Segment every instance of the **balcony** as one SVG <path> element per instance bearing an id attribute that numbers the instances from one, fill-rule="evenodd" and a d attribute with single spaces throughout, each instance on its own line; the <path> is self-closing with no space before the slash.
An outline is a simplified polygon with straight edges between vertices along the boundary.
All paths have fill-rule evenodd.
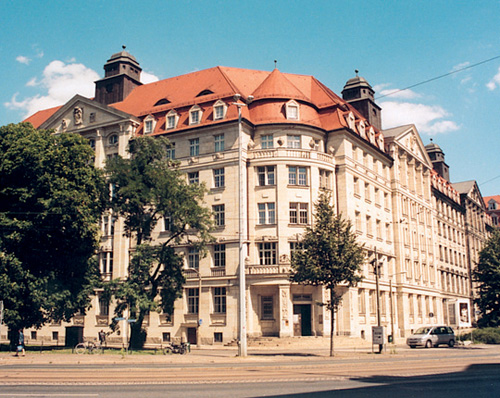
<path id="1" fill-rule="evenodd" d="M 333 156 L 325 153 L 311 150 L 296 149 L 284 148 L 277 148 L 273 149 L 261 149 L 253 150 L 249 151 L 249 159 L 262 159 L 282 157 L 288 158 L 303 159 L 312 159 L 321 161 L 327 163 L 333 163 Z"/>
<path id="2" fill-rule="evenodd" d="M 289 264 L 284 265 L 253 265 L 247 266 L 246 271 L 246 275 L 263 275 L 290 274 L 291 268 Z"/>

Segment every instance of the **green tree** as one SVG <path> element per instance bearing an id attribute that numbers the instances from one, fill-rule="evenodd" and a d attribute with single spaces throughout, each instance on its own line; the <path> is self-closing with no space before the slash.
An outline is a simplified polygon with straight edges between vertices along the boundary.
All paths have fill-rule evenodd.
<path id="1" fill-rule="evenodd" d="M 182 271 L 183 257 L 175 251 L 174 246 L 182 242 L 198 248 L 203 256 L 206 244 L 212 240 L 210 233 L 212 229 L 211 212 L 202 205 L 206 190 L 202 184 L 189 184 L 179 171 L 178 164 L 167 157 L 168 140 L 162 138 L 142 137 L 130 141 L 128 150 L 130 154 L 129 160 L 119 157 L 109 161 L 106 168 L 113 191 L 111 203 L 114 210 L 125 218 L 125 235 L 134 240 L 133 251 L 126 279 L 110 283 L 106 290 L 109 298 L 115 297 L 117 304 L 115 311 L 117 316 L 121 316 L 128 307 L 129 317 L 137 320 L 131 324 L 131 333 L 130 344 L 131 348 L 139 348 L 143 346 L 146 336 L 146 331 L 142 326 L 145 315 L 154 310 L 172 314 L 174 301 L 182 295 L 182 287 L 185 281 Z M 161 219 L 168 219 L 168 234 L 163 234 L 161 239 L 153 241 L 152 231 Z"/>
<path id="2" fill-rule="evenodd" d="M 360 267 L 364 260 L 364 247 L 356 241 L 356 235 L 351 232 L 351 223 L 340 215 L 335 214 L 330 195 L 322 192 L 315 206 L 315 221 L 311 227 L 307 227 L 305 233 L 299 243 L 299 249 L 293 253 L 291 263 L 292 271 L 290 279 L 294 282 L 316 285 L 323 285 L 330 293 L 330 300 L 319 305 L 325 305 L 330 312 L 331 317 L 330 356 L 334 355 L 333 343 L 334 331 L 334 319 L 342 298 L 337 289 L 339 285 L 354 286 L 362 279 L 359 275 Z"/>
<path id="3" fill-rule="evenodd" d="M 477 324 L 481 327 L 496 327 L 500 326 L 500 232 L 495 230 L 479 254 L 479 261 L 476 267 L 473 271 L 473 281 L 477 283 L 477 296 L 474 301 L 480 312 L 480 317 Z"/>
<path id="4" fill-rule="evenodd" d="M 91 165 L 94 154 L 87 141 L 77 134 L 54 134 L 50 131 L 34 129 L 28 122 L 0 127 L 0 297 L 5 303 L 4 321 L 10 329 L 40 327 L 48 321 L 69 320 L 76 312 L 83 311 L 89 306 L 93 287 L 99 279 L 95 253 L 98 246 L 98 222 L 106 203 L 106 185 L 102 173 Z"/>

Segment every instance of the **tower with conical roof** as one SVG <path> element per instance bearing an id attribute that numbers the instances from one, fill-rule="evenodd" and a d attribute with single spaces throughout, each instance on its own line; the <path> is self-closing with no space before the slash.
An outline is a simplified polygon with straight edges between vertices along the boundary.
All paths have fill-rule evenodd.
<path id="1" fill-rule="evenodd" d="M 445 162 L 445 155 L 441 148 L 431 140 L 431 143 L 425 146 L 425 148 L 433 164 L 433 168 L 438 174 L 449 182 L 450 182 L 449 171 L 449 166 Z"/>
<path id="2" fill-rule="evenodd" d="M 382 130 L 381 117 L 381 108 L 375 103 L 374 94 L 375 92 L 369 83 L 362 77 L 358 76 L 358 70 L 356 70 L 356 76 L 348 80 L 345 85 L 342 92 L 342 98 L 350 104 L 361 113 L 364 118 L 373 126 L 379 130 Z"/>
<path id="3" fill-rule="evenodd" d="M 105 73 L 105 77 L 95 82 L 95 101 L 106 105 L 122 101 L 128 96 L 133 89 L 142 84 L 140 81 L 140 76 L 142 69 L 134 56 L 127 52 L 124 45 L 121 52 L 113 54 L 104 66 Z"/>

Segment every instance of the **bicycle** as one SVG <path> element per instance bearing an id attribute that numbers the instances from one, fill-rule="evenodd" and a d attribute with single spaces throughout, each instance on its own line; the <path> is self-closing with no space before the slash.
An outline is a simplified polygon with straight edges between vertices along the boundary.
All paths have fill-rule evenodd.
<path id="1" fill-rule="evenodd" d="M 91 341 L 87 341 L 78 344 L 74 347 L 74 351 L 75 353 L 80 355 L 85 353 L 92 354 L 101 350 L 102 350 L 102 347 L 100 343 L 98 343 Z"/>

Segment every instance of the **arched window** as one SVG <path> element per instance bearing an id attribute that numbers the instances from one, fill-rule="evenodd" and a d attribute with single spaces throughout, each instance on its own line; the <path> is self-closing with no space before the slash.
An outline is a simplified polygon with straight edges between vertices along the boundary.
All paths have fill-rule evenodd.
<path id="1" fill-rule="evenodd" d="M 189 114 L 189 124 L 191 125 L 195 125 L 200 123 L 202 118 L 202 112 L 201 108 L 197 105 L 195 105 L 190 109 Z"/>
<path id="2" fill-rule="evenodd" d="M 174 110 L 171 110 L 167 113 L 166 118 L 166 128 L 167 130 L 171 129 L 175 129 L 177 126 L 177 122 L 178 124 L 179 117 L 178 113 Z"/>
<path id="3" fill-rule="evenodd" d="M 213 105 L 213 119 L 216 120 L 221 120 L 225 118 L 227 109 L 227 106 L 223 101 L 219 100 Z"/>

